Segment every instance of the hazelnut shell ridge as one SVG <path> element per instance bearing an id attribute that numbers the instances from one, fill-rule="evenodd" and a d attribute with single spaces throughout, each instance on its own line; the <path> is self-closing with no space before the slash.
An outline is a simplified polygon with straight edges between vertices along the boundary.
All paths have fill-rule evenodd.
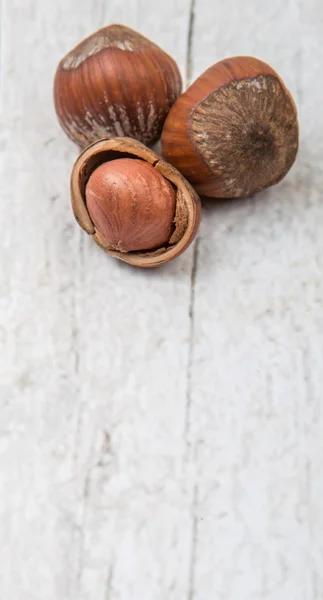
<path id="1" fill-rule="evenodd" d="M 61 125 L 68 136 L 82 148 L 99 139 L 128 136 L 138 140 L 147 145 L 153 145 L 160 137 L 162 127 L 169 110 L 181 93 L 182 83 L 180 72 L 174 59 L 155 44 L 137 32 L 122 25 L 113 24 L 101 29 L 82 41 L 61 60 L 57 68 L 54 84 L 54 102 L 57 115 Z"/>
<path id="2" fill-rule="evenodd" d="M 78 157 L 73 167 L 71 175 L 71 198 L 74 215 L 81 228 L 87 232 L 103 250 L 112 256 L 133 265 L 146 268 L 159 266 L 177 257 L 188 247 L 195 237 L 200 222 L 201 210 L 200 198 L 192 187 L 177 170 L 162 159 L 153 151 L 136 140 L 126 137 L 109 140 L 100 140 L 87 147 Z M 176 204 L 174 222 L 174 230 L 167 246 L 150 251 L 124 253 L 107 247 L 103 238 L 95 228 L 87 209 L 85 195 L 86 185 L 91 175 L 99 165 L 105 162 L 120 158 L 129 158 L 140 159 L 152 165 L 165 179 L 171 183 L 176 192 Z"/>
<path id="3" fill-rule="evenodd" d="M 181 96 L 172 107 L 165 122 L 161 139 L 162 156 L 183 173 L 199 194 L 216 198 L 227 197 L 243 197 L 280 181 L 288 171 L 296 158 L 298 147 L 298 126 L 296 105 L 290 93 L 276 71 L 266 63 L 254 57 L 240 56 L 225 59 L 208 68 Z M 279 154 L 282 142 L 286 142 L 289 146 L 277 169 L 277 177 L 268 184 L 268 171 L 266 181 L 255 184 L 255 189 L 246 185 L 239 186 L 238 176 L 236 193 L 228 193 L 225 187 L 226 172 L 218 158 L 217 151 L 222 152 L 227 142 L 225 134 L 230 135 L 229 125 L 238 126 L 241 130 L 247 122 L 244 118 L 247 114 L 246 108 L 240 112 L 239 99 L 240 90 L 245 91 L 244 80 L 249 86 L 250 93 L 254 92 L 255 100 L 266 94 L 267 80 L 277 82 L 273 103 L 280 90 L 280 101 L 279 112 L 273 113 L 274 121 L 276 116 L 281 127 L 281 138 L 273 141 Z M 236 95 L 232 113 L 220 113 L 230 100 L 230 86 L 235 86 Z M 232 145 L 228 147 L 228 163 L 230 159 L 233 172 L 237 156 Z M 211 129 L 219 137 L 223 131 L 223 138 L 218 140 L 218 150 L 214 149 L 210 137 Z M 253 161 L 254 171 L 261 165 L 262 156 Z M 221 89 L 223 93 L 212 105 L 214 94 Z M 265 119 L 267 107 L 265 100 L 262 107 L 262 119 Z M 284 124 L 288 121 L 285 138 Z M 270 114 L 267 123 L 271 127 Z M 251 105 L 249 114 L 253 116 Z M 246 153 L 248 156 L 248 148 L 246 144 Z M 217 115 L 213 112 L 216 107 Z M 261 130 L 259 136 L 263 134 Z M 264 143 L 264 153 L 266 148 Z"/>

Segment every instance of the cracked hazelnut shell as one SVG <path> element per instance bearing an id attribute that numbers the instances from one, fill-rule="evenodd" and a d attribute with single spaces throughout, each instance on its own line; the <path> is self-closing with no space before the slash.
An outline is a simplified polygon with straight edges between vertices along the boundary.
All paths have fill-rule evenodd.
<path id="1" fill-rule="evenodd" d="M 83 151 L 75 162 L 71 176 L 71 196 L 74 215 L 79 224 L 105 252 L 132 265 L 143 267 L 155 267 L 175 258 L 181 254 L 194 239 L 200 222 L 201 203 L 198 196 L 191 186 L 175 168 L 165 162 L 154 152 L 137 141 L 130 138 L 117 138 L 112 140 L 101 140 L 94 143 Z"/>
<path id="2" fill-rule="evenodd" d="M 180 73 L 176 63 L 170 56 L 155 44 L 140 34 L 122 25 L 111 25 L 96 32 L 81 42 L 60 61 L 56 72 L 54 84 L 54 100 L 56 112 L 61 125 L 69 137 L 82 148 L 99 139 L 121 136 L 128 136 L 138 140 L 147 145 L 153 145 L 160 137 L 162 127 L 169 110 L 181 93 L 182 85 Z"/>
<path id="3" fill-rule="evenodd" d="M 212 66 L 199 77 L 177 101 L 172 108 L 165 122 L 161 141 L 163 157 L 181 171 L 186 178 L 191 182 L 199 194 L 217 198 L 230 198 L 247 196 L 279 182 L 286 174 L 294 163 L 298 148 L 298 123 L 296 106 L 290 93 L 276 71 L 267 64 L 256 58 L 243 56 L 225 59 Z"/>

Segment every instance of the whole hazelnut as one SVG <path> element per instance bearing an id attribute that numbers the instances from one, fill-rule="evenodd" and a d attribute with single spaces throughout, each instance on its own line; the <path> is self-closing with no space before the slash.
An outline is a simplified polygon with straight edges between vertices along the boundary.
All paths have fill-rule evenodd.
<path id="1" fill-rule="evenodd" d="M 131 264 L 144 267 L 154 267 L 169 261 L 183 252 L 195 237 L 200 219 L 200 199 L 190 185 L 175 168 L 167 164 L 154 152 L 135 140 L 128 138 L 117 138 L 112 140 L 100 140 L 85 149 L 78 158 L 73 168 L 71 178 L 71 195 L 73 208 L 76 219 L 84 230 L 109 254 Z"/>
<path id="2" fill-rule="evenodd" d="M 81 42 L 60 61 L 56 72 L 54 84 L 54 102 L 60 124 L 70 138 L 82 148 L 100 138 L 113 138 L 117 136 L 130 136 L 150 146 L 159 139 L 164 121 L 171 107 L 181 93 L 182 83 L 179 70 L 174 60 L 156 45 L 138 33 L 122 25 L 111 25 L 96 32 Z"/>
<path id="3" fill-rule="evenodd" d="M 219 198 L 228 198 L 248 196 L 280 181 L 290 169 L 296 158 L 298 147 L 298 124 L 296 107 L 291 95 L 277 73 L 267 64 L 256 58 L 250 57 L 234 57 L 223 60 L 212 66 L 197 79 L 177 101 L 172 108 L 166 120 L 162 135 L 162 152 L 165 159 L 179 169 L 201 195 Z"/>
<path id="4" fill-rule="evenodd" d="M 138 159 L 122 158 L 102 163 L 91 175 L 86 186 L 86 205 L 92 221 L 97 231 L 108 248 L 122 252 L 137 251 L 158 248 L 167 244 L 173 232 L 176 200 L 175 191 L 170 183 L 150 164 Z"/>

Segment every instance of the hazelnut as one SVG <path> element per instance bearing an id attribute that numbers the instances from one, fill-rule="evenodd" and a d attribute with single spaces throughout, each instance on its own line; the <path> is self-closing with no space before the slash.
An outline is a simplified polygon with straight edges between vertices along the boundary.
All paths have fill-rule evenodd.
<path id="1" fill-rule="evenodd" d="M 174 60 L 155 44 L 138 33 L 122 25 L 111 25 L 96 32 L 81 42 L 60 61 L 56 73 L 54 84 L 54 99 L 56 111 L 61 125 L 69 137 L 81 147 L 85 146 L 101 138 L 113 138 L 117 136 L 130 136 L 150 146 L 159 139 L 164 121 L 171 107 L 181 93 L 182 83 L 179 70 Z"/>
<path id="2" fill-rule="evenodd" d="M 172 108 L 166 120 L 162 135 L 162 151 L 164 158 L 182 172 L 200 194 L 211 197 L 226 198 L 247 196 L 279 182 L 288 172 L 295 160 L 298 148 L 298 124 L 296 107 L 291 95 L 277 73 L 270 66 L 258 59 L 250 57 L 233 57 L 221 61 L 211 67 L 200 76 L 178 100 Z"/>
<path id="3" fill-rule="evenodd" d="M 74 214 L 81 227 L 109 254 L 133 265 L 144 267 L 154 267 L 169 261 L 183 252 L 194 239 L 199 225 L 201 207 L 199 197 L 190 185 L 175 168 L 167 164 L 154 152 L 132 138 L 116 138 L 112 140 L 100 140 L 85 149 L 78 158 L 73 168 L 71 176 L 71 195 Z"/>
<path id="4" fill-rule="evenodd" d="M 123 158 L 103 163 L 92 173 L 86 186 L 85 192 L 87 209 L 94 225 L 108 248 L 122 252 L 137 251 L 158 248 L 167 244 L 172 234 L 176 200 L 175 191 L 170 183 L 150 164 L 138 159 Z"/>

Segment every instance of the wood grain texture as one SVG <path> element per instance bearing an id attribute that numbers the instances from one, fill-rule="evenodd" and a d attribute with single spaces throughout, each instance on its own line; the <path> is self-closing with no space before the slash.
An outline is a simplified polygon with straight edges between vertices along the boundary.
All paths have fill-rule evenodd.
<path id="1" fill-rule="evenodd" d="M 106 23 L 117 20 L 141 29 L 185 65 L 189 17 L 186 2 L 166 3 L 152 14 L 150 2 L 125 3 L 117 12 L 107 3 L 22 1 L 3 1 L 4 84 L 2 110 L 1 203 L 2 248 L 1 255 L 1 465 L 1 533 L 0 562 L 7 567 L 0 570 L 0 596 L 12 599 L 141 598 L 175 598 L 186 594 L 190 527 L 190 507 L 186 497 L 183 456 L 190 318 L 189 314 L 191 251 L 168 268 L 149 275 L 121 264 L 103 254 L 78 227 L 73 218 L 69 198 L 69 173 L 78 152 L 59 129 L 52 104 L 52 82 L 58 60 L 82 37 Z"/>
<path id="2" fill-rule="evenodd" d="M 323 560 L 323 513 L 321 509 L 323 490 L 321 467 L 323 455 L 322 386 L 323 362 L 321 348 L 323 343 L 322 314 L 322 168 L 317 159 L 322 152 L 322 114 L 317 108 L 323 93 L 322 81 L 318 74 L 323 52 L 319 42 L 323 13 L 320 2 L 225 2 L 210 32 L 206 31 L 204 18 L 210 4 L 205 0 L 196 0 L 193 43 L 193 76 L 197 75 L 209 65 L 211 56 L 218 60 L 227 55 L 254 54 L 269 62 L 280 73 L 295 96 L 299 109 L 301 136 L 300 155 L 294 167 L 282 183 L 248 201 L 225 201 L 217 205 L 206 202 L 199 237 L 195 283 L 190 424 L 191 459 L 195 470 L 193 506 L 196 520 L 191 578 L 191 599 L 202 600 L 210 597 L 225 600 L 313 600 L 323 597 L 323 583 L 320 565 Z"/>
<path id="3" fill-rule="evenodd" d="M 0 261 L 0 597 L 9 600 L 211 600 L 322 600 L 323 588 L 321 570 L 323 558 L 323 450 L 322 387 L 323 381 L 322 262 L 323 172 L 318 160 L 322 153 L 322 5 L 316 0 L 289 2 L 257 0 L 216 2 L 179 0 L 154 6 L 147 0 L 132 0 L 121 3 L 30 0 L 1 0 L 1 25 L 0 222 L 2 234 Z M 108 257 L 74 224 L 69 199 L 69 173 L 77 151 L 60 130 L 52 106 L 52 82 L 58 60 L 85 35 L 109 22 L 121 22 L 147 35 L 176 58 L 183 74 L 193 79 L 213 62 L 231 54 L 256 54 L 277 69 L 296 98 L 300 111 L 301 149 L 297 163 L 283 183 L 247 202 L 205 203 L 203 220 L 195 250 L 153 272 L 141 272 Z"/>

